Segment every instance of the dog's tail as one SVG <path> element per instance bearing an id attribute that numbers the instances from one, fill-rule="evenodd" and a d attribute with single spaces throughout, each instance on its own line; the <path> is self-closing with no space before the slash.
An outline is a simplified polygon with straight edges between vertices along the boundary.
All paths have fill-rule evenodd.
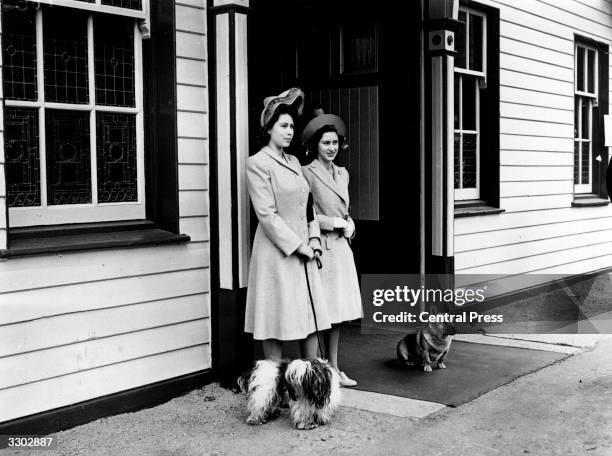
<path id="1" fill-rule="evenodd" d="M 259 360 L 256 364 L 252 371 L 248 382 L 243 389 L 247 393 L 249 408 L 251 410 L 257 410 L 268 406 L 277 402 L 279 398 L 277 397 L 279 393 L 278 388 L 279 381 L 282 375 L 281 368 L 281 364 L 277 362 L 269 360 Z"/>

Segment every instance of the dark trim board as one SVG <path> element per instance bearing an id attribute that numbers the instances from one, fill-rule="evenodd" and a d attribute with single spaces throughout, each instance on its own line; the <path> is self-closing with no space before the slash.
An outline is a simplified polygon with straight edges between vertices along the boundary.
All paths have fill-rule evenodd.
<path id="1" fill-rule="evenodd" d="M 87 423 L 107 416 L 140 410 L 158 405 L 178 396 L 212 382 L 215 378 L 210 369 L 190 374 L 101 397 L 68 406 L 5 422 L 0 424 L 0 435 L 44 435 L 54 433 Z"/>

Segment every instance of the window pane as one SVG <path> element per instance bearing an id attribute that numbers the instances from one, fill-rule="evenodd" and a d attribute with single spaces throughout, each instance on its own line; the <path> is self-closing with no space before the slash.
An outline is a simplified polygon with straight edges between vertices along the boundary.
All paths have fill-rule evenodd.
<path id="1" fill-rule="evenodd" d="M 575 98 L 575 106 L 574 113 L 575 117 L 574 122 L 574 137 L 576 138 L 580 138 L 580 130 L 579 132 L 580 124 L 580 117 L 581 97 L 577 96 Z"/>
<path id="2" fill-rule="evenodd" d="M 580 155 L 579 157 L 580 145 L 581 144 L 579 141 L 575 141 L 574 144 L 574 184 L 578 185 L 579 183 L 580 185 Z"/>
<path id="3" fill-rule="evenodd" d="M 590 179 L 589 178 L 590 150 L 590 142 L 582 142 L 582 149 L 581 153 L 582 157 L 581 170 L 581 184 L 588 184 Z"/>
<path id="4" fill-rule="evenodd" d="M 38 109 L 20 109 L 6 108 L 4 113 L 5 119 L 5 163 L 7 198 L 9 207 L 40 206 L 39 140 L 38 135 Z"/>
<path id="5" fill-rule="evenodd" d="M 133 20 L 104 15 L 96 17 L 94 22 L 95 44 L 95 70 L 96 104 L 118 106 L 135 106 L 135 100 L 134 51 Z"/>
<path id="6" fill-rule="evenodd" d="M 91 203 L 91 186 L 89 132 L 89 113 L 77 111 L 46 110 L 46 122 L 47 196 L 49 205 Z"/>
<path id="7" fill-rule="evenodd" d="M 454 188 L 456 189 L 460 188 L 461 163 L 460 159 L 461 133 L 455 133 L 454 138 Z"/>
<path id="8" fill-rule="evenodd" d="M 4 93 L 6 98 L 21 100 L 37 100 L 36 71 L 35 18 L 34 20 L 35 11 L 34 7 L 27 7 L 24 12 L 17 9 L 2 10 L 2 46 Z M 2 6 L 7 6 L 6 0 Z"/>
<path id="9" fill-rule="evenodd" d="M 460 80 L 461 76 L 459 74 L 455 74 L 454 81 L 454 129 L 460 129 Z"/>
<path id="10" fill-rule="evenodd" d="M 369 23 L 351 23 L 342 27 L 343 59 L 343 67 L 345 73 L 358 72 L 373 72 L 377 70 L 376 51 L 376 28 L 375 24 Z"/>
<path id="11" fill-rule="evenodd" d="M 477 184 L 476 172 L 477 170 L 477 158 L 476 154 L 477 136 L 476 134 L 469 134 L 463 133 L 463 142 L 462 171 L 462 188 L 476 188 Z"/>
<path id="12" fill-rule="evenodd" d="M 141 0 L 102 0 L 102 5 L 106 5 L 119 7 L 131 9 L 141 10 L 142 8 Z"/>
<path id="13" fill-rule="evenodd" d="M 44 27 L 44 62 L 45 96 L 46 101 L 72 103 L 88 103 L 87 62 L 87 44 L 86 15 L 80 11 L 72 8 L 65 8 L 54 7 L 43 10 Z"/>
<path id="14" fill-rule="evenodd" d="M 455 57 L 455 66 L 461 68 L 466 68 L 466 21 L 467 23 L 466 14 L 464 11 L 460 11 L 459 14 L 458 19 L 461 23 L 457 30 L 455 34 L 455 49 L 457 53 Z"/>
<path id="15" fill-rule="evenodd" d="M 475 15 L 470 15 L 470 28 L 469 61 L 470 69 L 476 71 L 483 71 L 483 57 L 482 53 L 483 39 L 483 21 L 482 17 Z"/>
<path id="16" fill-rule="evenodd" d="M 137 190 L 136 139 L 135 115 L 107 113 L 97 113 L 97 153 L 98 197 L 99 203 L 137 201 L 138 197 Z"/>
<path id="17" fill-rule="evenodd" d="M 584 63 L 585 55 L 584 48 L 578 46 L 577 49 L 576 70 L 577 74 L 576 81 L 576 90 L 580 91 L 584 91 Z"/>
<path id="18" fill-rule="evenodd" d="M 581 137 L 588 140 L 591 136 L 589 129 L 589 125 L 590 111 L 589 107 L 590 103 L 588 100 L 582 98 L 581 103 L 582 118 L 581 131 Z"/>
<path id="19" fill-rule="evenodd" d="M 475 77 L 471 76 L 463 76 L 462 113 L 462 123 L 463 121 L 462 130 L 476 130 L 476 85 L 477 81 Z"/>
<path id="20" fill-rule="evenodd" d="M 587 78 L 588 84 L 587 92 L 595 94 L 595 77 L 597 69 L 595 67 L 595 52 L 592 50 L 588 50 Z"/>

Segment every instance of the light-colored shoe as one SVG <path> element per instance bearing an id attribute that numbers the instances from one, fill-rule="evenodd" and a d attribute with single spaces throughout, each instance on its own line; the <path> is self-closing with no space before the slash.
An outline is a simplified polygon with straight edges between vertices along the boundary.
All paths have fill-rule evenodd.
<path id="1" fill-rule="evenodd" d="M 349 378 L 343 371 L 339 371 L 340 382 L 340 386 L 343 387 L 353 387 L 357 385 L 357 382 L 354 380 Z"/>

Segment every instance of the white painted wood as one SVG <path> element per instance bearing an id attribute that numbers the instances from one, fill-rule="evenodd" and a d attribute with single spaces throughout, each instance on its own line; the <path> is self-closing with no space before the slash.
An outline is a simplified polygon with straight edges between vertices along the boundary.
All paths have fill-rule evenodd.
<path id="1" fill-rule="evenodd" d="M 525 89 L 502 86 L 500 88 L 500 102 L 505 102 L 544 107 L 554 109 L 560 109 L 569 111 L 573 111 L 573 95 L 556 95 L 538 92 L 524 88 Z"/>
<path id="2" fill-rule="evenodd" d="M 0 312 L 0 324 L 8 324 L 72 312 L 86 311 L 178 297 L 209 292 L 210 288 L 208 267 L 183 271 L 155 274 L 143 276 L 122 278 L 110 281 L 102 281 L 40 289 L 22 292 L 9 293 L 1 295 L 2 303 L 2 312 Z"/>
<path id="3" fill-rule="evenodd" d="M 179 214 L 181 217 L 188 216 L 205 216 L 209 215 L 208 198 L 208 192 L 192 192 L 194 191 L 186 192 L 179 192 Z"/>
<path id="4" fill-rule="evenodd" d="M 456 270 L 464 274 L 523 274 L 529 272 L 541 271 L 546 268 L 550 268 L 568 263 L 595 258 L 606 255 L 612 255 L 612 242 L 605 242 L 589 246 L 581 247 L 543 254 L 481 266 L 470 268 L 464 268 L 461 262 L 456 263 Z"/>
<path id="5" fill-rule="evenodd" d="M 178 6 L 179 4 L 187 6 L 192 6 L 197 8 L 204 9 L 206 8 L 206 0 L 176 0 L 175 2 Z"/>
<path id="6" fill-rule="evenodd" d="M 7 232 L 5 228 L 0 228 L 0 249 L 6 249 L 7 247 Z M 0 203 L 4 201 L 0 199 Z M 0 209 L 1 208 L 1 204 L 0 205 Z"/>
<path id="7" fill-rule="evenodd" d="M 566 263 L 560 265 L 542 269 L 536 272 L 539 274 L 560 274 L 562 273 L 572 275 L 582 274 L 599 270 L 609 269 L 610 265 L 612 262 L 612 255 L 608 254 L 604 254 L 604 255 L 586 259 L 587 260 L 579 260 Z"/>
<path id="8" fill-rule="evenodd" d="M 209 170 L 207 165 L 183 165 L 179 164 L 178 168 L 179 182 L 179 190 L 208 190 L 208 180 Z"/>
<path id="9" fill-rule="evenodd" d="M 114 336 L 95 339 L 88 341 L 7 357 L 0 359 L 0 371 L 4 373 L 0 378 L 0 389 L 8 388 L 55 377 L 137 359 L 206 343 L 210 340 L 208 318 L 181 323 Z M 30 365 L 29 369 L 22 368 Z"/>
<path id="10" fill-rule="evenodd" d="M 500 181 L 503 182 L 508 181 L 512 182 L 521 181 L 554 180 L 566 180 L 573 179 L 573 167 L 569 166 L 547 167 L 541 166 L 543 167 L 503 166 L 500 169 Z"/>
<path id="11" fill-rule="evenodd" d="M 500 102 L 500 113 L 501 117 L 507 117 L 516 119 L 535 120 L 543 122 L 549 122 L 562 123 L 573 127 L 574 116 L 572 111 L 546 108 L 510 103 Z"/>
<path id="12" fill-rule="evenodd" d="M 229 22 L 228 15 L 224 14 L 216 16 L 216 62 L 217 66 L 216 77 L 216 98 L 217 116 L 216 120 L 217 158 L 217 193 L 218 203 L 219 275 L 220 287 L 226 289 L 233 289 L 232 247 L 233 243 L 232 230 L 232 200 L 231 137 L 230 127 L 232 120 L 230 116 L 230 100 L 233 96 L 230 92 L 230 51 Z"/>
<path id="13" fill-rule="evenodd" d="M 204 60 L 207 58 L 206 47 L 206 36 L 202 35 L 195 35 L 192 33 L 177 31 L 176 36 L 176 53 L 177 57 L 183 57 Z"/>
<path id="14" fill-rule="evenodd" d="M 191 84 L 199 86 L 206 86 L 207 76 L 207 66 L 205 62 L 191 60 L 179 58 L 177 58 L 177 84 Z"/>
<path id="15" fill-rule="evenodd" d="M 208 115 L 205 114 L 177 111 L 177 117 L 178 137 L 184 137 L 199 138 L 201 139 L 208 138 Z"/>
<path id="16" fill-rule="evenodd" d="M 560 38 L 547 33 L 504 20 L 500 20 L 500 36 L 504 38 L 508 38 L 512 40 L 517 40 L 529 44 L 536 45 L 542 48 L 564 53 L 567 55 L 573 54 L 573 39 L 569 38 Z M 532 58 L 538 58 L 541 56 L 537 55 Z M 532 53 L 526 54 L 531 56 Z M 520 55 L 526 55 L 521 53 Z"/>
<path id="17" fill-rule="evenodd" d="M 488 248 L 479 250 L 473 250 L 468 252 L 456 254 L 455 261 L 460 264 L 462 269 L 471 268 L 485 264 L 502 262 L 530 256 L 534 256 L 592 245 L 599 244 L 606 239 L 612 239 L 612 229 L 608 230 L 578 234 L 561 238 L 546 239 L 520 244 L 520 248 L 515 245 Z"/>
<path id="18" fill-rule="evenodd" d="M 189 235 L 192 242 L 210 241 L 210 232 L 209 217 L 191 217 L 189 218 L 182 218 L 179 220 L 180 232 Z"/>
<path id="19" fill-rule="evenodd" d="M 65 314 L 11 325 L 0 326 L 0 357 L 12 355 L 112 336 L 157 327 L 210 317 L 210 293 L 195 295 L 111 308 Z"/>
<path id="20" fill-rule="evenodd" d="M 104 367 L 50 379 L 0 391 L 0 402 L 3 406 L 0 410 L 0 422 L 60 407 L 179 376 L 211 367 L 211 357 L 209 345 L 201 345 Z"/>
<path id="21" fill-rule="evenodd" d="M 573 83 L 574 79 L 574 70 L 570 67 L 559 66 L 558 64 L 551 64 L 542 62 L 537 60 L 533 57 L 528 58 L 520 57 L 513 55 L 502 53 L 500 56 L 500 68 L 502 68 L 514 71 L 519 71 L 540 76 Z"/>
<path id="22" fill-rule="evenodd" d="M 541 62 L 560 66 L 564 68 L 573 68 L 574 55 L 573 44 L 573 35 L 571 43 L 569 40 L 562 40 L 566 43 L 563 47 L 557 48 L 549 49 L 538 42 L 527 43 L 522 41 L 520 36 L 515 39 L 507 37 L 500 38 L 500 53 L 503 55 L 507 54 L 516 56 L 525 57 Z"/>
<path id="23" fill-rule="evenodd" d="M 586 9 L 590 9 L 608 16 L 612 15 L 612 5 L 609 0 L 573 0 L 571 8 L 579 8 L 586 7 Z M 587 18 L 589 16 L 583 15 Z M 606 16 L 602 16 L 602 20 L 603 18 Z"/>
<path id="24" fill-rule="evenodd" d="M 458 253 L 498 246 L 516 245 L 516 249 L 520 249 L 523 243 L 546 239 L 570 237 L 576 234 L 581 234 L 587 232 L 599 232 L 612 229 L 612 218 L 606 217 L 596 219 L 571 221 L 538 225 L 527 227 L 522 227 L 460 235 L 456 236 L 455 245 L 455 252 Z"/>
<path id="25" fill-rule="evenodd" d="M 508 70 L 501 68 L 500 71 L 500 84 L 507 86 L 518 88 L 526 88 L 547 93 L 567 95 L 573 95 L 574 91 L 573 83 L 554 80 L 547 78 Z"/>
<path id="26" fill-rule="evenodd" d="M 208 140 L 193 139 L 187 138 L 178 138 L 178 153 L 179 163 L 187 163 L 208 164 L 209 160 L 209 144 Z"/>
<path id="27" fill-rule="evenodd" d="M 539 166 L 573 166 L 573 154 L 569 152 L 528 151 L 504 150 L 500 150 L 500 162 L 502 166 L 506 165 Z"/>
<path id="28" fill-rule="evenodd" d="M 236 180 L 238 209 L 237 213 L 238 235 L 238 285 L 242 288 L 247 287 L 251 247 L 250 242 L 250 206 L 246 183 L 246 161 L 249 155 L 249 108 L 248 103 L 249 99 L 248 88 L 248 50 L 247 17 L 243 14 L 235 14 L 235 30 L 236 110 Z"/>
<path id="29" fill-rule="evenodd" d="M 523 182 L 500 182 L 500 196 L 503 198 L 523 196 L 552 195 L 571 194 L 573 191 L 573 181 L 569 180 L 564 181 L 545 181 Z"/>
<path id="30" fill-rule="evenodd" d="M 500 136 L 500 149 L 505 150 L 543 151 L 570 152 L 573 154 L 573 138 L 556 138 L 546 137 L 526 136 L 502 134 Z"/>
<path id="31" fill-rule="evenodd" d="M 477 233 L 490 232 L 512 228 L 525 227 L 577 221 L 583 221 L 588 224 L 590 219 L 595 219 L 609 217 L 610 208 L 605 206 L 599 207 L 588 207 L 578 208 L 570 207 L 559 209 L 553 209 L 537 212 L 516 213 L 468 217 L 455 219 L 455 231 L 457 235 L 472 233 Z"/>
<path id="32" fill-rule="evenodd" d="M 500 206 L 505 209 L 507 213 L 514 212 L 531 211 L 543 209 L 570 207 L 573 200 L 573 193 L 569 193 L 564 195 L 550 195 L 536 196 L 518 197 L 500 198 Z"/>
<path id="33" fill-rule="evenodd" d="M 58 255 L 32 256 L 13 258 L 0 264 L 0 275 L 3 279 L 0 283 L 0 293 L 41 288 L 80 283 L 131 277 L 205 267 L 209 266 L 208 257 L 208 247 L 188 244 L 134 248 L 129 250 L 121 249 L 109 249 L 86 252 L 69 252 Z"/>
<path id="34" fill-rule="evenodd" d="M 558 124 L 525 120 L 502 118 L 500 120 L 500 133 L 520 135 L 541 136 L 561 138 L 567 138 L 573 140 L 573 124 Z"/>
<path id="35" fill-rule="evenodd" d="M 91 204 L 53 206 L 30 208 L 9 208 L 10 227 L 16 227 L 62 224 L 69 223 L 84 223 L 127 220 L 134 220 L 146 218 L 145 207 L 143 203 L 131 203 L 109 204 L 108 203 L 95 206 Z"/>
<path id="36" fill-rule="evenodd" d="M 178 110 L 186 110 L 193 111 L 208 112 L 209 107 L 208 104 L 208 92 L 207 88 L 187 86 L 177 85 L 177 106 Z"/>
<path id="37" fill-rule="evenodd" d="M 181 5 L 176 5 L 176 30 L 186 31 L 204 35 L 206 32 L 206 16 L 204 10 Z"/>

